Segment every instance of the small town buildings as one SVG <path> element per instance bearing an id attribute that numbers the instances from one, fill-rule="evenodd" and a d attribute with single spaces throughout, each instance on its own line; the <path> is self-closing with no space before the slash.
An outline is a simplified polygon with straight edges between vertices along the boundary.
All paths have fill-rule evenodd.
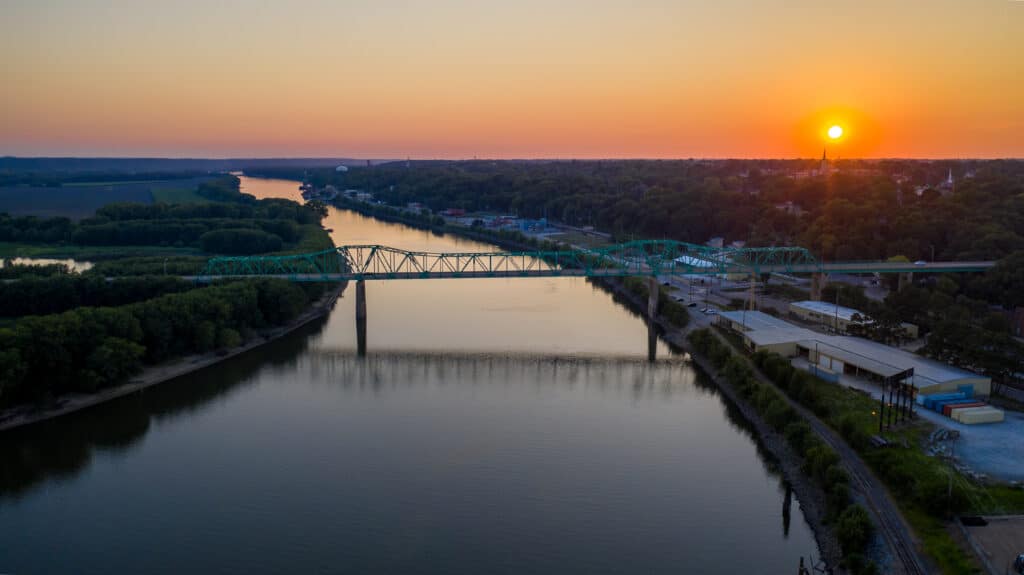
<path id="1" fill-rule="evenodd" d="M 837 333 L 844 334 L 849 333 L 851 325 L 861 325 L 871 322 L 869 318 L 859 310 L 821 301 L 805 300 L 807 301 L 792 302 L 789 306 L 789 313 L 805 321 L 822 325 Z"/>

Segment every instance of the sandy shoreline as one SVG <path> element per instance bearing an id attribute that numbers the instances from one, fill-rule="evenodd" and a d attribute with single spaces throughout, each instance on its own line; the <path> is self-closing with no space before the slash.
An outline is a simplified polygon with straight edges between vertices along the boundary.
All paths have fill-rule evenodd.
<path id="1" fill-rule="evenodd" d="M 41 409 L 31 406 L 14 407 L 0 412 L 0 432 L 48 420 L 107 402 L 200 370 L 240 355 L 287 335 L 330 311 L 334 303 L 344 289 L 343 285 L 327 293 L 289 324 L 265 331 L 245 345 L 231 350 L 224 354 L 213 353 L 195 354 L 146 368 L 142 373 L 130 379 L 127 383 L 92 394 L 68 394 L 57 399 L 52 406 Z"/>

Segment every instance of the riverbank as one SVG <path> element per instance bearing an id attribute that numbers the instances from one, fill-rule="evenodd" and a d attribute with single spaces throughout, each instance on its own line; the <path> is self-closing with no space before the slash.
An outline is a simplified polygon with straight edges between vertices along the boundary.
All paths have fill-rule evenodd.
<path id="1" fill-rule="evenodd" d="M 93 394 L 71 394 L 58 397 L 45 409 L 34 406 L 16 406 L 0 412 L 0 432 L 41 422 L 89 408 L 198 371 L 251 351 L 288 334 L 329 312 L 346 286 L 342 284 L 329 291 L 288 324 L 263 331 L 249 343 L 222 353 L 215 352 L 191 355 L 148 368 L 122 385 Z"/>
<path id="2" fill-rule="evenodd" d="M 823 490 L 809 479 L 802 470 L 803 459 L 793 451 L 781 434 L 773 430 L 708 359 L 693 351 L 685 337 L 696 328 L 692 323 L 685 328 L 677 328 L 660 316 L 651 320 L 659 329 L 659 335 L 674 349 L 689 353 L 691 358 L 713 381 L 727 399 L 753 427 L 761 444 L 776 460 L 783 475 L 796 495 L 803 513 L 815 536 L 822 559 L 828 568 L 837 569 L 842 556 L 838 540 L 830 526 L 825 523 L 826 496 Z M 619 300 L 643 316 L 646 312 L 647 302 L 631 293 L 621 282 L 606 278 L 598 278 L 596 282 L 616 295 Z"/>

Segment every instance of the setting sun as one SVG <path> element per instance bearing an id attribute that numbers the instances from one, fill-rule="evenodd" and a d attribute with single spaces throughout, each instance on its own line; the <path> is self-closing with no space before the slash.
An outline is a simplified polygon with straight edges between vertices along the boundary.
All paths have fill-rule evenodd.
<path id="1" fill-rule="evenodd" d="M 842 127 L 838 125 L 834 125 L 829 128 L 827 133 L 829 138 L 835 140 L 841 137 L 844 131 Z"/>

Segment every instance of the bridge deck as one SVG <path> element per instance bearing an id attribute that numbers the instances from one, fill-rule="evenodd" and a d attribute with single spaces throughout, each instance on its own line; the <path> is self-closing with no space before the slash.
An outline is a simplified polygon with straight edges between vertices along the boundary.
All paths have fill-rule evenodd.
<path id="1" fill-rule="evenodd" d="M 279 277 L 297 281 L 315 281 L 525 277 L 597 277 L 787 273 L 892 273 L 921 272 L 942 273 L 983 271 L 993 266 L 994 262 L 981 261 L 912 263 L 908 262 L 874 261 L 824 263 L 817 261 L 808 250 L 796 247 L 745 248 L 714 248 L 667 240 L 650 240 L 620 244 L 596 250 L 543 250 L 512 252 L 446 253 L 415 252 L 379 245 L 343 246 L 315 253 L 279 256 L 223 257 L 210 259 L 204 271 L 193 279 L 207 281 L 219 277 Z"/>
<path id="2" fill-rule="evenodd" d="M 616 277 L 666 274 L 636 269 L 575 269 L 553 268 L 532 270 L 458 271 L 419 272 L 380 272 L 314 273 L 212 274 L 208 275 L 184 276 L 186 280 L 204 282 L 227 278 L 266 277 L 280 278 L 298 282 L 370 280 L 502 278 L 578 277 Z M 761 266 L 755 273 L 902 273 L 915 272 L 928 273 L 979 272 L 991 268 L 996 262 L 936 262 L 925 265 L 904 264 L 889 262 L 851 262 L 847 263 L 776 266 Z M 739 266 L 718 269 L 699 268 L 692 270 L 669 272 L 680 274 L 707 275 L 752 273 L 750 268 Z"/>

